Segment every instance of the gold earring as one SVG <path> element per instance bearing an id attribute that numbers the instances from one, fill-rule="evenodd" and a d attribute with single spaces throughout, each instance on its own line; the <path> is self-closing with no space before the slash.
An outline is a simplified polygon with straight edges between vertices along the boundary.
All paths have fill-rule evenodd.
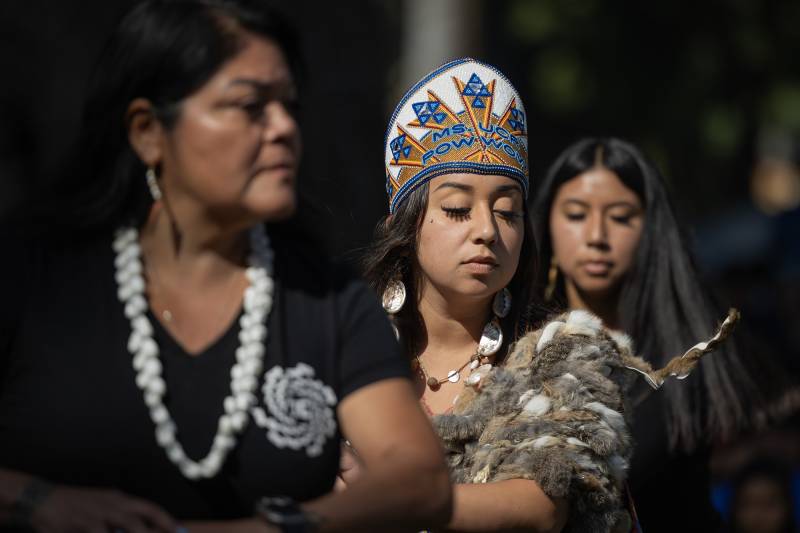
<path id="1" fill-rule="evenodd" d="M 556 262 L 555 257 L 551 257 L 551 262 L 548 273 L 548 280 L 546 288 L 545 287 L 544 298 L 545 302 L 551 301 L 555 292 L 557 284 L 558 276 L 558 267 Z"/>

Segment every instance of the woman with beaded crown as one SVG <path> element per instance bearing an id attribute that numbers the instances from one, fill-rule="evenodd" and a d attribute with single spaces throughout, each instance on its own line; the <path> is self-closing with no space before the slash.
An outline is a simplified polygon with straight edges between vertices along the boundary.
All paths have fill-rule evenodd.
<path id="1" fill-rule="evenodd" d="M 719 337 L 695 347 L 662 370 L 654 371 L 631 353 L 629 338 L 604 328 L 598 318 L 582 310 L 555 317 L 542 328 L 530 331 L 525 318 L 531 307 L 532 288 L 536 275 L 536 248 L 526 201 L 529 185 L 526 115 L 518 94 L 506 77 L 492 66 L 467 58 L 448 63 L 426 76 L 406 93 L 394 112 L 386 136 L 385 155 L 389 216 L 377 227 L 376 236 L 364 259 L 366 277 L 381 297 L 415 371 L 418 395 L 444 444 L 454 482 L 454 512 L 447 531 L 628 531 L 636 522 L 625 508 L 625 471 L 632 450 L 623 394 L 633 378 L 641 374 L 657 389 L 667 375 L 688 373 L 699 357 L 719 342 Z M 358 474 L 357 458 L 344 456 L 342 477 L 345 482 Z"/>
<path id="2" fill-rule="evenodd" d="M 420 402 L 433 421 L 444 420 L 470 387 L 477 389 L 526 326 L 522 318 L 535 276 L 535 244 L 526 205 L 529 184 L 527 158 L 526 115 L 518 94 L 506 78 L 493 67 L 471 59 L 460 59 L 440 67 L 412 87 L 397 106 L 385 138 L 386 188 L 389 198 L 389 215 L 380 225 L 364 259 L 366 277 L 381 297 L 415 371 Z M 548 493 L 532 472 L 489 479 L 492 483 L 472 484 L 452 472 L 457 484 L 454 488 L 454 512 L 448 531 L 559 531 L 564 525 L 571 505 L 567 494 Z M 345 456 L 342 477 L 346 481 L 358 472 L 357 462 Z M 453 451 L 445 437 L 445 445 L 453 460 Z"/>
<path id="3" fill-rule="evenodd" d="M 62 206 L 83 207 L 61 223 L 71 231 L 17 243 L 2 263 L 3 307 L 0 316 L 0 525 L 48 531 L 175 531 L 177 519 L 196 531 L 374 531 L 388 524 L 406 530 L 446 523 L 450 508 L 450 484 L 438 442 L 415 399 L 407 365 L 374 294 L 363 283 L 323 262 L 304 236 L 294 233 L 295 176 L 300 154 L 300 136 L 295 116 L 297 55 L 285 22 L 262 2 L 215 0 L 150 0 L 136 6 L 122 21 L 102 58 L 86 110 L 87 130 L 75 196 L 61 196 Z M 345 494 L 331 493 L 339 459 L 339 434 L 345 432 L 366 463 L 366 475 Z M 69 222 L 85 222 L 80 232 Z"/>

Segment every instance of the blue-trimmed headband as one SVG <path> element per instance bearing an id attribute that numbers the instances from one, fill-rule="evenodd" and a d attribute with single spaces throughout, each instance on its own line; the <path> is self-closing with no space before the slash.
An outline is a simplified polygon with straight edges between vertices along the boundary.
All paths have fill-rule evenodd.
<path id="1" fill-rule="evenodd" d="M 460 172 L 508 176 L 519 181 L 527 198 L 529 179 L 526 116 L 519 94 L 504 75 L 492 66 L 465 57 L 443 65 L 426 76 L 411 88 L 401 100 L 391 118 L 385 140 L 386 186 L 391 214 L 418 187 L 435 177 L 443 174 Z"/>

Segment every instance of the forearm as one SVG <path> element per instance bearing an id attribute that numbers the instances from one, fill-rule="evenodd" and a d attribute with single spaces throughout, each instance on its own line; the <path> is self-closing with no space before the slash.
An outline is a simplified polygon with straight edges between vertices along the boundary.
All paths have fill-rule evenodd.
<path id="1" fill-rule="evenodd" d="M 24 489 L 33 479 L 33 477 L 24 473 L 0 468 L 0 525 L 9 518 L 14 504 L 22 493 Z"/>
<path id="2" fill-rule="evenodd" d="M 449 519 L 451 510 L 451 487 L 446 469 L 438 462 L 433 462 L 420 458 L 407 460 L 387 457 L 386 461 L 375 468 L 365 468 L 358 479 L 350 484 L 345 491 L 332 493 L 302 506 L 322 519 L 321 532 L 356 531 L 409 531 L 414 529 L 443 527 Z"/>
<path id="3" fill-rule="evenodd" d="M 567 503 L 563 500 L 551 500 L 534 481 L 515 479 L 483 484 L 461 484 L 454 486 L 454 505 L 452 517 L 446 531 L 453 532 L 558 532 L 563 528 L 567 515 Z"/>
<path id="4" fill-rule="evenodd" d="M 415 531 L 424 528 L 440 528 L 447 524 L 451 508 L 451 486 L 446 472 L 433 469 L 427 474 L 415 466 L 403 467 L 398 462 L 398 467 L 382 469 L 375 472 L 361 471 L 358 479 L 348 484 L 346 490 L 331 493 L 300 506 L 320 520 L 318 531 L 322 533 L 334 532 Z M 262 519 L 255 518 L 235 521 L 215 522 L 191 522 L 186 524 L 190 533 L 266 533 L 277 530 Z"/>

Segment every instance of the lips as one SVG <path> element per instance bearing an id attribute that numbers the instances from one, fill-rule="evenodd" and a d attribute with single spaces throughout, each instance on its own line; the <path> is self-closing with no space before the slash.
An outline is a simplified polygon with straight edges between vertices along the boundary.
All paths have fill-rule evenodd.
<path id="1" fill-rule="evenodd" d="M 285 183 L 292 184 L 294 183 L 295 176 L 297 169 L 293 161 L 283 161 L 258 167 L 253 175 L 254 177 L 260 175 L 269 179 L 278 179 Z"/>
<path id="2" fill-rule="evenodd" d="M 463 262 L 462 263 L 466 269 L 475 274 L 487 274 L 494 270 L 498 265 L 498 264 L 495 258 L 491 256 L 475 256 Z"/>
<path id="3" fill-rule="evenodd" d="M 273 149 L 261 154 L 256 167 L 257 172 L 265 172 L 283 170 L 295 170 L 297 166 L 297 157 L 292 151 L 284 149 Z"/>
<path id="4" fill-rule="evenodd" d="M 588 260 L 583 262 L 579 265 L 590 275 L 599 276 L 607 275 L 613 266 L 612 262 L 605 260 Z"/>
<path id="5" fill-rule="evenodd" d="M 260 167 L 258 171 L 264 171 L 285 170 L 287 169 L 292 170 L 296 167 L 293 161 L 286 161 L 284 162 L 272 163 L 272 164 Z"/>
<path id="6" fill-rule="evenodd" d="M 475 256 L 463 262 L 466 264 L 470 263 L 483 264 L 495 266 L 497 265 L 496 259 L 492 256 Z"/>

